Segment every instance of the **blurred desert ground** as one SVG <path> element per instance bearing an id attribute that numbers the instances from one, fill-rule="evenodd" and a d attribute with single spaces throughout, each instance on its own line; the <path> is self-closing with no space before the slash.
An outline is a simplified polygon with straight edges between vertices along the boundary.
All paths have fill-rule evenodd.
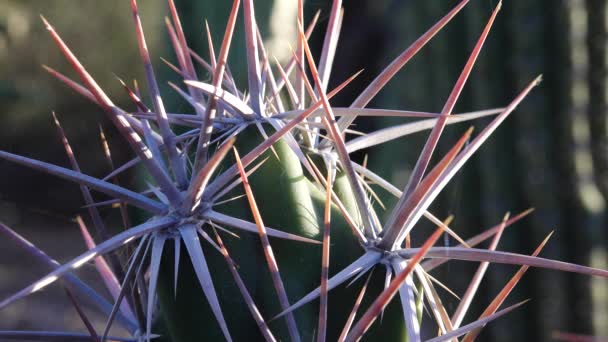
<path id="1" fill-rule="evenodd" d="M 456 214 L 454 227 L 465 238 L 500 221 L 505 212 L 536 208 L 534 215 L 510 230 L 500 248 L 528 254 L 553 228 L 557 231 L 542 256 L 606 268 L 608 172 L 606 108 L 607 99 L 606 10 L 604 1 L 578 0 L 538 1 L 515 0 L 506 2 L 455 112 L 505 105 L 524 84 L 543 72 L 545 81 L 496 134 L 432 208 L 441 216 Z M 116 103 L 130 107 L 116 78 L 144 80 L 136 46 L 128 1 L 60 0 L 0 0 L 0 149 L 67 166 L 66 158 L 49 114 L 53 109 L 59 115 L 84 172 L 101 177 L 108 172 L 98 138 L 100 124 L 107 133 L 116 165 L 130 158 L 100 110 L 49 76 L 40 66 L 44 64 L 73 75 L 43 27 L 38 14 L 44 14 Z M 335 99 L 333 105 L 346 105 L 387 64 L 457 2 L 453 1 L 345 0 L 345 18 L 331 83 L 335 84 L 364 67 L 365 71 L 349 90 Z M 533 297 L 529 306 L 488 327 L 482 338 L 495 341 L 520 340 L 549 340 L 553 330 L 608 336 L 608 286 L 607 281 L 531 269 L 512 295 L 511 302 Z M 85 213 L 77 186 L 0 161 L 0 219 L 59 261 L 66 261 L 86 249 L 72 217 Z M 472 0 L 465 10 L 408 64 L 370 106 L 439 112 L 494 4 L 495 0 Z M 0 311 L 0 329 L 69 329 L 85 331 L 61 288 L 54 286 Z M 370 165 L 401 188 L 427 135 L 420 133 L 368 152 Z M 183 1 L 178 1 L 184 25 L 190 30 L 189 43 L 205 57 L 204 17 L 208 19 L 217 45 L 220 41 L 230 1 Z M 142 19 L 157 73 L 162 81 L 175 78 L 159 58 L 173 60 L 162 21 L 168 10 L 164 0 L 140 1 Z M 43 269 L 5 240 L 0 238 L 0 297 L 5 297 L 42 275 Z M 267 42 L 276 42 L 278 33 L 289 34 L 289 1 L 257 1 L 257 17 Z M 514 271 L 514 267 L 492 266 L 477 302 L 481 311 Z M 474 270 L 474 265 L 456 264 L 441 270 L 438 277 L 450 283 L 458 294 L 464 290 L 467 278 L 457 275 Z M 243 73 L 243 41 L 236 37 L 230 58 L 234 74 Z M 308 19 L 319 7 L 322 11 L 318 32 L 323 32 L 329 1 L 315 0 L 306 2 Z M 169 108 L 178 113 L 191 110 L 165 86 Z M 396 121 L 360 120 L 355 129 L 368 131 Z M 447 129 L 444 148 L 469 126 L 459 125 Z M 99 288 L 99 281 L 91 265 L 78 274 Z M 105 210 L 102 214 L 119 229 L 118 212 Z M 125 184 L 133 184 L 137 175 L 132 173 L 121 177 Z M 318 50 L 323 34 L 315 33 L 311 42 Z M 393 199 L 381 192 L 388 207 Z M 276 51 L 289 47 L 279 43 Z M 352 157 L 362 160 L 363 152 Z M 474 123 L 480 128 L 486 121 Z"/>

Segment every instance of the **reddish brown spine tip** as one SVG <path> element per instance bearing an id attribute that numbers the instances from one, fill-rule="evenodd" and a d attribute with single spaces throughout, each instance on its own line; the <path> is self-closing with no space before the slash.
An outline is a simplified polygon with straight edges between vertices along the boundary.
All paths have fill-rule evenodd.
<path id="1" fill-rule="evenodd" d="M 474 126 L 470 126 L 467 130 L 464 135 L 467 136 L 467 139 L 471 136 L 474 130 Z"/>
<path id="2" fill-rule="evenodd" d="M 523 212 L 523 215 L 527 215 L 535 211 L 536 209 L 537 208 L 532 207 L 528 209 Z"/>
<path id="3" fill-rule="evenodd" d="M 53 30 L 52 26 L 50 24 L 45 17 L 41 14 L 40 13 L 40 17 L 44 24 L 47 30 Z"/>
<path id="4" fill-rule="evenodd" d="M 119 82 L 123 87 L 127 87 L 126 83 L 117 75 L 114 72 L 113 74 L 114 76 Z"/>

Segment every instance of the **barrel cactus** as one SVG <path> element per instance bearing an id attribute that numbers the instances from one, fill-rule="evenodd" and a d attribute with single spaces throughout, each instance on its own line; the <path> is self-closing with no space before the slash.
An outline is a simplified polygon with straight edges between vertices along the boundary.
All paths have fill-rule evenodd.
<path id="1" fill-rule="evenodd" d="M 502 6 L 500 1 L 490 16 L 440 113 L 367 108 L 370 102 L 402 67 L 469 3 L 462 0 L 392 61 L 361 93 L 349 107 L 332 107 L 329 101 L 359 74 L 355 74 L 333 89 L 327 89 L 341 26 L 342 1 L 333 0 L 319 60 L 315 60 L 307 40 L 318 25 L 318 15 L 305 25 L 302 0 L 298 0 L 298 20 L 292 24 L 298 34 L 291 57 L 283 63 L 268 55 L 255 18 L 253 0 L 234 0 L 217 55 L 210 38 L 207 60 L 189 48 L 173 0 L 169 0 L 170 16 L 167 26 L 177 63 L 166 62 L 184 81 L 170 86 L 193 108 L 193 113 L 172 113 L 165 108 L 148 51 L 136 1 L 131 1 L 136 36 L 146 77 L 147 104 L 137 85 L 121 84 L 132 100 L 132 109 L 123 109 L 113 103 L 46 19 L 42 23 L 81 80 L 74 80 L 46 66 L 50 74 L 104 110 L 136 157 L 101 180 L 82 173 L 56 115 L 54 119 L 71 164 L 70 169 L 2 151 L 0 158 L 79 183 L 99 244 L 95 243 L 83 220 L 77 220 L 89 249 L 66 264 L 59 264 L 4 224 L 0 230 L 50 268 L 49 274 L 0 302 L 0 308 L 58 281 L 65 287 L 89 333 L 14 331 L 0 332 L 3 339 L 116 340 L 138 341 L 261 340 L 404 340 L 474 340 L 486 324 L 525 303 L 502 307 L 508 296 L 529 267 L 540 267 L 607 278 L 608 271 L 538 257 L 550 234 L 530 256 L 496 250 L 503 231 L 528 214 L 530 210 L 505 218 L 481 234 L 464 240 L 451 225 L 451 218 L 438 219 L 429 208 L 437 196 L 490 136 L 541 80 L 533 77 L 519 95 L 503 107 L 453 115 L 453 110 Z M 405 187 L 402 191 L 365 166 L 350 159 L 351 153 L 425 130 L 431 131 Z M 449 313 L 437 289 L 450 289 L 432 276 L 432 270 L 453 259 L 481 263 L 456 309 Z M 514 264 L 520 267 L 483 313 L 465 325 L 464 319 L 490 263 Z M 240 90 L 227 63 L 238 13 L 244 18 L 248 89 Z M 447 125 L 484 117 L 493 118 L 476 136 L 469 128 L 432 167 L 439 139 Z M 351 127 L 358 116 L 416 118 L 420 120 L 359 135 Z M 114 299 L 110 303 L 72 272 L 93 261 Z M 133 166 L 143 166 L 147 186 L 134 191 L 113 181 L 115 176 Z M 116 235 L 109 234 L 98 210 L 111 205 L 121 210 L 126 227 Z M 383 219 L 378 211 L 376 189 L 389 192 L 399 200 Z M 97 331 L 88 318 L 84 304 L 107 315 L 104 331 Z M 448 234 L 460 243 L 456 246 L 435 246 L 441 234 Z M 110 196 L 108 200 L 96 201 L 91 190 Z M 424 232 L 423 217 L 438 228 Z M 490 239 L 487 249 L 476 247 Z"/>

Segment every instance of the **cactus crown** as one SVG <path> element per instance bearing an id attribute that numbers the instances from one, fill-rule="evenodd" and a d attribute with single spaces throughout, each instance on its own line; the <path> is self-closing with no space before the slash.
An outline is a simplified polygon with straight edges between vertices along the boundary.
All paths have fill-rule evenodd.
<path id="1" fill-rule="evenodd" d="M 311 334 L 321 341 L 336 335 L 341 340 L 355 341 L 366 333 L 398 292 L 400 296 L 400 323 L 410 341 L 420 341 L 421 307 L 426 304 L 439 334 L 433 341 L 456 339 L 473 340 L 484 325 L 524 303 L 499 310 L 508 295 L 530 265 L 606 277 L 606 271 L 539 258 L 545 239 L 531 256 L 495 250 L 503 230 L 528 214 L 530 210 L 510 217 L 477 236 L 464 240 L 450 226 L 450 219 L 439 220 L 427 208 L 458 171 L 540 81 L 538 76 L 506 107 L 461 114 L 452 112 L 502 4 L 496 6 L 440 113 L 365 108 L 371 100 L 409 60 L 469 2 L 463 0 L 390 63 L 347 108 L 331 107 L 329 100 L 358 75 L 352 76 L 334 89 L 327 89 L 340 30 L 342 10 L 341 0 L 333 0 L 320 58 L 315 62 L 308 45 L 308 37 L 315 28 L 318 16 L 304 29 L 302 1 L 298 0 L 298 36 L 292 56 L 284 65 L 267 55 L 255 18 L 252 0 L 234 0 L 218 55 L 211 41 L 208 61 L 189 49 L 173 0 L 169 0 L 171 19 L 166 22 L 178 65 L 166 63 L 185 80 L 183 84 L 171 86 L 195 109 L 193 114 L 170 113 L 165 109 L 151 62 L 135 0 L 130 2 L 151 105 L 144 104 L 137 87 L 122 83 L 133 102 L 133 110 L 119 108 L 99 86 L 53 28 L 43 17 L 47 30 L 80 78 L 79 82 L 45 66 L 52 75 L 103 109 L 137 157 L 102 179 L 82 174 L 58 119 L 53 116 L 71 164 L 70 169 L 0 151 L 1 158 L 79 183 L 100 244 L 95 243 L 82 220 L 78 220 L 89 250 L 61 266 L 3 224 L 0 230 L 49 266 L 49 274 L 1 302 L 0 309 L 61 279 L 87 327 L 89 334 L 38 332 L 0 332 L 3 338 L 29 337 L 41 340 L 53 336 L 67 340 L 148 340 L 155 337 L 158 291 L 169 338 L 182 341 L 170 301 L 161 293 L 170 293 L 177 299 L 184 272 L 191 272 L 200 286 L 196 295 L 205 299 L 212 318 L 201 330 L 217 328 L 228 341 L 239 327 L 229 325 L 223 291 L 217 289 L 217 274 L 228 270 L 244 305 L 261 338 L 301 340 L 303 334 Z M 422 130 L 431 130 L 406 187 L 402 191 L 348 157 L 350 153 Z M 455 312 L 449 314 L 441 302 L 431 271 L 451 259 L 482 262 Z M 519 270 L 478 319 L 462 326 L 463 318 L 490 262 L 521 265 Z M 262 264 L 257 266 L 268 270 L 272 304 L 251 291 L 256 284 L 239 273 L 256 272 L 236 265 L 245 261 L 231 258 L 240 242 L 225 243 L 220 236 L 253 235 Z M 227 62 L 237 15 L 241 10 L 245 21 L 248 90 L 238 90 Z M 475 136 L 470 128 L 431 169 L 430 162 L 445 125 L 494 115 L 494 119 Z M 298 274 L 297 264 L 284 263 L 280 246 L 296 246 L 317 261 L 311 287 L 293 298 L 294 280 L 284 274 Z M 127 205 L 146 213 L 146 221 L 112 236 L 108 234 L 98 210 L 101 206 L 118 203 L 126 221 Z M 345 137 L 357 116 L 398 116 L 424 119 L 349 139 Z M 369 275 L 357 298 L 349 297 L 347 315 L 336 318 L 338 329 L 330 328 L 333 288 Z M 71 272 L 93 260 L 114 298 L 111 304 Z M 140 163 L 153 181 L 144 192 L 133 191 L 112 181 L 117 174 Z M 284 186 L 290 197 L 266 210 L 270 200 L 256 201 L 267 190 L 248 178 L 262 177 L 268 163 L 282 170 L 268 175 L 267 184 Z M 385 222 L 381 222 L 372 204 L 374 193 L 364 178 L 399 198 Z M 412 246 L 409 235 L 423 216 L 438 227 L 421 246 Z M 244 190 L 249 210 L 238 215 L 220 209 L 234 191 Z M 81 307 L 81 299 L 107 315 L 105 330 L 96 332 Z M 373 269 L 385 270 L 381 291 L 373 296 L 365 293 Z M 332 270 L 341 240 L 330 241 L 330 237 L 351 241 L 355 255 L 335 262 L 341 267 Z M 285 206 L 309 208 L 308 217 L 297 217 L 297 209 L 272 219 L 263 213 Z M 300 308 L 320 298 L 319 311 L 304 319 L 297 315 Z M 441 233 L 448 233 L 461 244 L 454 247 L 434 247 Z M 131 334 L 129 338 L 107 337 L 115 322 Z M 209 84 L 198 79 L 195 62 L 212 76 Z M 111 196 L 112 201 L 94 202 L 91 190 Z M 302 175 L 303 183 L 282 180 L 286 175 Z M 129 249 L 128 259 L 111 253 L 120 248 Z M 493 239 L 487 250 L 474 247 L 487 239 Z M 369 302 L 357 318 L 362 297 Z M 162 277 L 170 278 L 168 289 L 161 287 Z M 183 252 L 187 255 L 188 267 L 181 266 Z M 223 264 L 210 260 L 220 254 Z M 302 320 L 314 321 L 312 330 Z"/>

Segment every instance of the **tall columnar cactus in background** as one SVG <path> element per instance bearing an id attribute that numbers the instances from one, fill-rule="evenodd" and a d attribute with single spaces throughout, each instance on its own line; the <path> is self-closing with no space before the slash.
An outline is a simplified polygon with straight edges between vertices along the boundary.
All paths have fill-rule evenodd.
<path id="1" fill-rule="evenodd" d="M 604 1 L 554 1 L 549 7 L 541 2 L 515 1 L 505 6 L 471 78 L 459 100 L 458 108 L 482 108 L 506 101 L 527 83 L 531 74 L 542 71 L 544 82 L 518 109 L 518 114 L 504 125 L 467 166 L 467 172 L 461 174 L 435 203 L 436 212 L 455 213 L 460 235 L 466 236 L 478 233 L 478 228 L 491 224 L 506 210 L 520 209 L 527 204 L 536 207 L 535 214 L 501 239 L 502 249 L 525 251 L 534 247 L 532 242 L 542 239 L 548 227 L 557 227 L 555 238 L 543 251 L 544 256 L 606 268 L 606 214 L 605 177 L 606 99 L 604 90 L 606 63 L 606 16 Z M 518 285 L 520 294 L 534 299 L 526 308 L 486 328 L 487 338 L 493 341 L 532 340 L 552 340 L 555 329 L 608 336 L 606 287 L 603 280 L 563 273 L 539 271 L 531 274 L 526 283 Z M 461 55 L 472 48 L 473 40 L 491 9 L 489 1 L 472 1 L 456 22 L 445 29 L 381 95 L 374 100 L 373 106 L 399 108 L 405 104 L 410 108 L 436 109 L 436 94 L 447 93 L 462 64 Z M 430 18 L 438 16 L 452 5 L 448 2 L 391 2 L 391 6 L 378 12 L 351 3 L 347 5 L 338 59 L 343 59 L 348 47 L 359 41 L 377 42 L 378 50 L 391 49 L 393 41 L 409 41 L 412 33 L 422 30 Z M 369 166 L 394 182 L 405 182 L 400 177 L 403 164 L 393 162 L 394 149 L 409 150 L 413 140 L 425 137 L 421 134 L 387 144 L 370 152 Z M 512 270 L 495 266 L 487 276 L 482 294 L 489 296 L 500 290 Z M 467 279 L 457 277 L 469 264 L 454 263 L 435 274 L 442 279 L 449 278 L 454 289 L 465 289 Z M 371 66 L 369 54 L 353 56 L 350 63 L 334 70 L 333 75 L 338 80 L 359 65 Z M 367 31 L 348 34 L 360 27 L 359 22 L 374 23 Z M 454 131 L 449 129 L 443 141 L 449 140 Z M 444 305 L 457 305 L 453 299 Z M 515 325 L 523 328 L 515 331 L 511 328 Z M 365 69 L 374 75 L 376 69 Z"/>
<path id="2" fill-rule="evenodd" d="M 49 266 L 51 273 L 0 303 L 0 309 L 61 279 L 90 334 L 0 331 L 1 338 L 58 338 L 66 340 L 119 340 L 108 335 L 115 322 L 131 334 L 126 340 L 149 340 L 160 335 L 170 341 L 227 340 L 358 340 L 363 336 L 376 339 L 420 341 L 425 334 L 421 327 L 438 334 L 432 341 L 452 340 L 464 335 L 463 341 L 473 341 L 486 324 L 523 304 L 500 307 L 530 266 L 608 277 L 607 271 L 537 257 L 549 237 L 542 240 L 531 256 L 496 250 L 504 230 L 530 212 L 508 216 L 484 233 L 465 240 L 450 226 L 451 218 L 441 220 L 429 210 L 431 203 L 479 148 L 540 81 L 540 77 L 530 81 L 506 107 L 453 115 L 453 110 L 500 9 L 500 2 L 490 15 L 440 113 L 365 108 L 399 70 L 466 6 L 468 0 L 459 3 L 408 47 L 369 84 L 349 107 L 332 107 L 329 101 L 358 75 L 350 77 L 331 90 L 328 86 L 342 20 L 341 0 L 333 1 L 319 61 L 314 60 L 307 39 L 316 26 L 316 18 L 304 28 L 302 1 L 298 2 L 297 38 L 292 58 L 285 64 L 275 63 L 265 50 L 257 24 L 252 0 L 234 0 L 218 53 L 211 42 L 207 61 L 189 48 L 173 0 L 169 1 L 171 16 L 168 27 L 177 62 L 169 65 L 185 82 L 171 86 L 192 106 L 194 114 L 168 112 L 162 100 L 135 1 L 130 1 L 151 104 L 146 104 L 137 86 L 123 85 L 134 103 L 131 111 L 117 107 L 82 65 L 52 26 L 43 18 L 48 31 L 80 78 L 80 83 L 48 67 L 48 72 L 103 109 L 137 156 L 101 180 L 81 173 L 67 138 L 56 119 L 72 170 L 1 151 L 1 158 L 79 183 L 97 235 L 104 241 L 96 245 L 83 222 L 79 221 L 89 250 L 61 266 L 3 224 L 0 229 Z M 406 187 L 400 190 L 365 166 L 353 162 L 348 154 L 426 129 L 430 131 Z M 447 312 L 437 287 L 447 288 L 431 275 L 431 271 L 449 260 L 481 262 L 455 312 Z M 478 318 L 464 324 L 464 319 L 489 263 L 515 264 L 521 266 Z M 244 17 L 248 89 L 239 91 L 227 63 L 238 12 Z M 435 164 L 431 164 L 440 137 L 447 125 L 483 117 L 493 118 L 476 136 L 468 129 Z M 146 221 L 110 236 L 98 214 L 101 207 L 118 203 L 128 223 L 126 206 L 135 207 Z M 423 119 L 351 138 L 351 126 L 358 116 L 379 117 L 410 117 Z M 73 271 L 93 260 L 115 300 L 113 305 L 77 278 Z M 147 188 L 136 192 L 111 181 L 116 174 L 140 164 L 151 178 Z M 377 197 L 370 182 L 399 198 L 386 220 L 382 221 L 372 205 Z M 86 300 L 108 316 L 104 331 L 94 330 L 80 301 Z M 421 233 L 422 241 L 410 235 L 424 217 L 438 229 Z M 460 243 L 456 247 L 435 247 L 436 240 L 445 232 Z M 198 80 L 197 70 L 198 65 L 210 75 L 211 83 Z M 112 197 L 97 203 L 90 190 Z M 488 249 L 475 247 L 491 238 Z M 425 307 L 431 319 L 422 319 Z M 128 253 L 114 253 L 123 247 Z"/>

